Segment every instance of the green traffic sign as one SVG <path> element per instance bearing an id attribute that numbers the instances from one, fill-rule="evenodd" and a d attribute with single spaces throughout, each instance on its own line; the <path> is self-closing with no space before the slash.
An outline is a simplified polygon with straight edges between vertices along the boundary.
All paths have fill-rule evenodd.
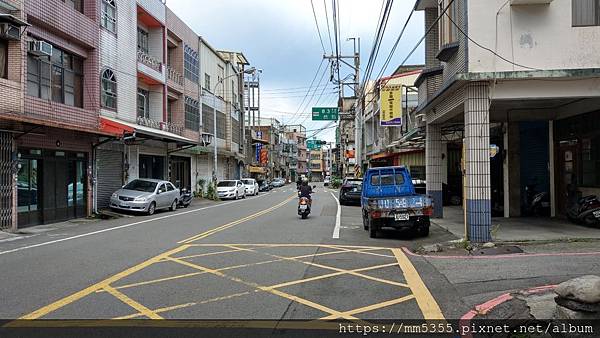
<path id="1" fill-rule="evenodd" d="M 339 108 L 335 107 L 313 107 L 312 110 L 312 120 L 315 121 L 334 121 L 338 120 L 339 116 Z"/>

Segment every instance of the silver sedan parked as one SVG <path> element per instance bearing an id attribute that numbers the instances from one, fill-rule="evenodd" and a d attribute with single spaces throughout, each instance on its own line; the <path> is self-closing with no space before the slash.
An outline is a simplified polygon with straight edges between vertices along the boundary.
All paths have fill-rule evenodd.
<path id="1" fill-rule="evenodd" d="M 152 216 L 156 210 L 168 208 L 172 211 L 176 209 L 180 194 L 180 190 L 176 188 L 173 184 L 167 181 L 152 179 L 135 179 L 114 193 L 111 197 L 110 206 L 112 209 L 133 211 L 138 212 L 145 212 Z"/>

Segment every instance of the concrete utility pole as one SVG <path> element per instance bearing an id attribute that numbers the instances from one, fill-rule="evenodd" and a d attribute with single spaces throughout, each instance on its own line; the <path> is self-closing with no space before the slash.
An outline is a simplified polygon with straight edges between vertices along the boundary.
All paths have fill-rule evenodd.
<path id="1" fill-rule="evenodd" d="M 331 56 L 324 55 L 323 58 L 329 60 L 335 60 L 331 66 L 334 67 L 337 74 L 337 80 L 333 81 L 339 86 L 340 112 L 338 119 L 338 127 L 342 136 L 344 136 L 346 130 L 344 120 L 355 120 L 355 114 L 343 112 L 343 101 L 340 100 L 344 97 L 344 86 L 350 86 L 353 90 L 355 98 L 358 98 L 360 91 L 360 38 L 351 37 L 346 40 L 348 41 L 353 40 L 353 55 L 329 55 Z M 340 79 L 340 62 L 354 70 L 353 81 L 348 82 Z M 340 146 L 342 155 L 345 156 L 345 152 L 347 145 L 347 138 L 340 137 Z M 340 158 L 340 166 L 343 177 L 346 169 L 345 157 Z M 346 61 L 350 59 L 353 60 L 353 64 Z M 357 137 L 355 135 L 355 142 L 357 141 Z M 356 107 L 354 107 L 354 112 L 356 112 Z M 356 130 L 356 125 L 354 129 Z"/>

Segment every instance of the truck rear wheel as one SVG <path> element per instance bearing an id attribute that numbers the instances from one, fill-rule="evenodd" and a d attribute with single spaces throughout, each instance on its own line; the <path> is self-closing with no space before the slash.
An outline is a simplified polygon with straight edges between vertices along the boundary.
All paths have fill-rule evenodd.
<path id="1" fill-rule="evenodd" d="M 368 216 L 363 212 L 362 216 L 363 226 L 364 230 L 368 230 L 369 228 Z"/>
<path id="2" fill-rule="evenodd" d="M 377 226 L 375 221 L 369 216 L 368 219 L 368 223 L 369 237 L 372 238 L 376 238 L 377 236 Z"/>
<path id="3" fill-rule="evenodd" d="M 422 237 L 427 237 L 429 234 L 430 224 L 430 220 L 428 219 L 420 222 L 420 223 L 416 230 L 416 235 Z"/>

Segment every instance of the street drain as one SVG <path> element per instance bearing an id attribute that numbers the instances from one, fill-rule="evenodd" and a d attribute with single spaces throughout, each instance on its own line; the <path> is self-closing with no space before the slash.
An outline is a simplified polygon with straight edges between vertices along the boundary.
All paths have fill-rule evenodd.
<path id="1" fill-rule="evenodd" d="M 483 248 L 477 249 L 472 251 L 471 254 L 477 256 L 491 256 L 495 255 L 514 254 L 523 253 L 522 249 L 516 246 L 502 246 L 500 247 L 487 248 Z"/>

